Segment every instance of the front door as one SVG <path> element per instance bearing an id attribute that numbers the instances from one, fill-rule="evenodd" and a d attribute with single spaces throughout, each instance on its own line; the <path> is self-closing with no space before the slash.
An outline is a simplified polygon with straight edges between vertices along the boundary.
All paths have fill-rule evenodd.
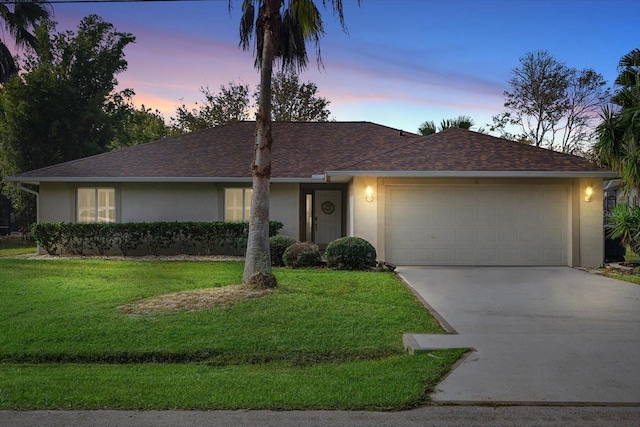
<path id="1" fill-rule="evenodd" d="M 326 248 L 327 244 L 341 237 L 342 233 L 342 190 L 315 190 L 314 195 L 314 241 L 322 249 Z"/>

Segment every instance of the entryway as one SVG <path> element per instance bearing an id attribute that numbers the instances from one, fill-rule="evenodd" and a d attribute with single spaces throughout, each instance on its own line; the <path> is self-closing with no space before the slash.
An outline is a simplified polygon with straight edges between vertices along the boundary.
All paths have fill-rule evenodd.
<path id="1" fill-rule="evenodd" d="M 345 206 L 345 199 L 346 189 L 341 185 L 329 185 L 325 186 L 311 185 L 301 185 L 301 191 L 300 216 L 301 220 L 300 229 L 301 231 L 300 240 L 316 243 L 321 249 L 325 249 L 330 242 L 346 235 L 345 219 L 346 215 Z"/>

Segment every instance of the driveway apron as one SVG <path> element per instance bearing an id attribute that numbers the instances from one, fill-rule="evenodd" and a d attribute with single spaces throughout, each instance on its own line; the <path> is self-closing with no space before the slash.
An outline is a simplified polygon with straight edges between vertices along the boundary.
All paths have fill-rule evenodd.
<path id="1" fill-rule="evenodd" d="M 490 402 L 499 403 L 524 403 L 640 404 L 640 285 L 633 284 L 566 267 L 401 267 L 397 269 L 401 276 L 454 333 L 446 335 L 409 334 L 404 336 L 406 346 L 415 351 L 465 347 L 473 349 L 437 387 L 431 398 L 437 402 L 468 403 Z"/>

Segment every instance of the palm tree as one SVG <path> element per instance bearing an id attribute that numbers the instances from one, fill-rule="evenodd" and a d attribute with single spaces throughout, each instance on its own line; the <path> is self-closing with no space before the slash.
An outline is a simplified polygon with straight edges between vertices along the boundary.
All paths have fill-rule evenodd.
<path id="1" fill-rule="evenodd" d="M 252 168 L 252 181 L 253 187 L 247 247 L 243 282 L 256 287 L 276 287 L 276 280 L 271 271 L 269 240 L 269 190 L 271 171 L 271 149 L 273 142 L 271 123 L 271 89 L 272 73 L 274 61 L 278 60 L 283 69 L 301 70 L 307 67 L 306 43 L 315 42 L 319 65 L 321 64 L 319 46 L 319 40 L 324 31 L 321 14 L 313 0 L 243 0 L 240 30 L 240 46 L 247 51 L 255 38 L 255 65 L 260 71 L 260 88 L 256 118 L 256 135 Z M 345 30 L 342 0 L 330 0 L 331 8 Z M 328 4 L 329 0 L 323 0 L 323 4 Z"/>
<path id="2" fill-rule="evenodd" d="M 602 163 L 611 167 L 619 173 L 623 184 L 628 188 L 640 189 L 640 49 L 635 49 L 620 59 L 619 66 L 619 75 L 615 81 L 619 88 L 611 100 L 616 106 L 606 106 L 601 113 L 602 122 L 597 129 L 598 140 L 594 148 L 597 157 Z"/>
<path id="3" fill-rule="evenodd" d="M 49 19 L 50 15 L 50 10 L 49 5 L 46 1 L 40 0 L 14 0 L 10 1 L 0 0 L 0 18 L 4 23 L 4 27 L 9 31 L 15 42 L 16 46 L 25 47 L 23 46 L 35 47 L 36 41 L 36 36 L 31 31 L 39 24 Z M 0 40 L 0 83 L 3 83 L 18 72 L 13 56 L 4 41 Z"/>
<path id="4" fill-rule="evenodd" d="M 426 136 L 433 134 L 452 127 L 466 129 L 468 130 L 475 125 L 475 124 L 472 118 L 468 116 L 458 116 L 457 118 L 449 119 L 443 119 L 441 122 L 439 127 L 436 126 L 434 121 L 426 121 L 419 126 L 418 131 L 421 135 Z"/>

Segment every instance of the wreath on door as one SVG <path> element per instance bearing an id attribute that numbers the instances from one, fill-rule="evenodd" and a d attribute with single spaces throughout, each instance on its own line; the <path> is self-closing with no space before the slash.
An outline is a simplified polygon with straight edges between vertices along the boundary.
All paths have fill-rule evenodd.
<path id="1" fill-rule="evenodd" d="M 333 203 L 329 201 L 326 201 L 322 203 L 321 208 L 324 213 L 329 215 L 333 213 L 335 209 L 335 207 Z"/>

